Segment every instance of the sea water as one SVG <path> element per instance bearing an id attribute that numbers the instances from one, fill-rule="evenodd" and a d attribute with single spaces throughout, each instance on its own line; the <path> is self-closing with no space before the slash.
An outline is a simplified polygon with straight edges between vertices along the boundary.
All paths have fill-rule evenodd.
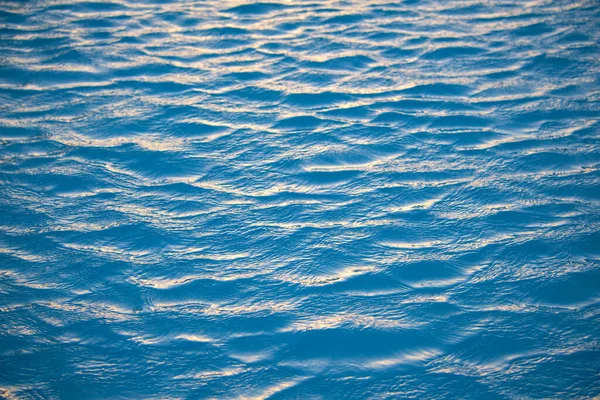
<path id="1" fill-rule="evenodd" d="M 600 5 L 595 0 L 453 1 L 292 1 L 288 2 L 77 0 L 4 1 L 0 2 L 0 397 L 9 399 L 228 398 L 271 399 L 498 398 L 586 398 L 600 395 Z"/>

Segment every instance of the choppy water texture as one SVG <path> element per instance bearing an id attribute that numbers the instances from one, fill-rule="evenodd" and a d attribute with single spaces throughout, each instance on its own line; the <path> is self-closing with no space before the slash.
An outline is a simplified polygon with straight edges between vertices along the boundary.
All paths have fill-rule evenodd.
<path id="1" fill-rule="evenodd" d="M 278 3 L 95 1 L 0 2 L 0 396 L 8 399 L 201 398 L 353 399 L 414 398 L 586 398 L 600 395 L 600 3 L 596 1 L 337 1 Z"/>

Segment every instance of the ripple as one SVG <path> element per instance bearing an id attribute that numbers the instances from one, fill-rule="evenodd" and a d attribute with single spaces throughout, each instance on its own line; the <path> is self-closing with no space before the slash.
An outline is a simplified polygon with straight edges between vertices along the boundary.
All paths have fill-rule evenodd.
<path id="1" fill-rule="evenodd" d="M 0 1 L 0 330 L 2 363 L 0 398 L 593 398 L 599 396 L 600 244 L 599 194 L 600 12 L 597 1 L 437 1 L 370 2 L 128 1 Z"/>

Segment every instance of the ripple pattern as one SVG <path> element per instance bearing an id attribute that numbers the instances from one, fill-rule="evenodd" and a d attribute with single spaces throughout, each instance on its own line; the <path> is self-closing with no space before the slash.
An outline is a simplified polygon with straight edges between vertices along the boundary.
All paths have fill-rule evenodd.
<path id="1" fill-rule="evenodd" d="M 8 399 L 209 398 L 295 399 L 374 398 L 591 398 L 600 395 L 600 7 L 595 0 L 454 0 L 253 2 L 217 1 L 36 0 L 0 2 L 0 396 Z"/>

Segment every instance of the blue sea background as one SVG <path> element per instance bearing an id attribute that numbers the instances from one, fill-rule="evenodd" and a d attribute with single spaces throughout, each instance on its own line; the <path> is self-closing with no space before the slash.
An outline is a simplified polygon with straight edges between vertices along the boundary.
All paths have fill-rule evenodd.
<path id="1" fill-rule="evenodd" d="M 8 399 L 194 399 L 217 398 L 262 399 L 478 399 L 591 398 L 600 395 L 600 3 L 596 1 L 523 0 L 295 1 L 291 2 L 73 0 L 1 1 L 0 6 L 0 397 Z"/>

